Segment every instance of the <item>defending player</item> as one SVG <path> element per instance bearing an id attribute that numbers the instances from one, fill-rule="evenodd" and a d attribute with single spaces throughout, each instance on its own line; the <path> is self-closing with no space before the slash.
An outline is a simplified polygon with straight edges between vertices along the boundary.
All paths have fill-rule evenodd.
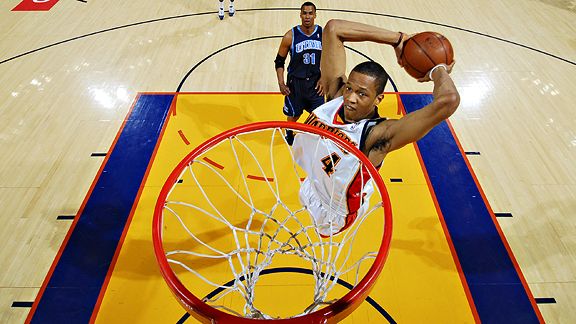
<path id="1" fill-rule="evenodd" d="M 284 35 L 275 60 L 275 67 L 280 91 L 285 97 L 283 111 L 289 121 L 297 121 L 305 109 L 310 112 L 324 103 L 323 93 L 320 81 L 320 66 L 322 50 L 322 26 L 315 25 L 316 7 L 312 2 L 306 2 L 302 4 L 300 13 L 301 25 L 293 27 Z M 284 65 L 288 53 L 290 53 L 290 62 L 288 67 L 287 86 L 284 80 Z M 287 141 L 292 142 L 292 134 L 288 132 Z"/>
<path id="2" fill-rule="evenodd" d="M 400 54 L 404 43 L 408 37 L 403 33 L 394 32 L 384 29 L 359 23 L 341 20 L 331 20 L 325 25 L 323 37 L 322 83 L 329 99 L 334 99 L 319 107 L 311 114 L 305 123 L 332 131 L 358 147 L 376 167 L 380 167 L 387 154 L 421 138 L 435 126 L 453 114 L 459 105 L 459 94 L 449 74 L 454 66 L 439 65 L 433 68 L 420 82 L 433 81 L 434 86 L 432 103 L 397 120 L 379 118 L 376 107 L 384 97 L 383 91 L 388 77 L 381 65 L 374 62 L 365 62 L 356 66 L 347 77 L 345 73 L 346 65 L 344 42 L 369 41 L 393 46 L 396 52 L 398 63 L 402 65 Z M 318 155 L 316 146 L 317 136 L 306 134 L 297 134 L 293 146 L 296 160 L 308 174 L 300 190 L 300 199 L 312 215 L 321 235 L 326 236 L 344 231 L 366 209 L 372 189 L 372 184 L 366 172 L 362 172 L 355 158 L 348 154 L 344 154 L 338 147 L 330 144 L 320 149 L 325 153 Z"/>

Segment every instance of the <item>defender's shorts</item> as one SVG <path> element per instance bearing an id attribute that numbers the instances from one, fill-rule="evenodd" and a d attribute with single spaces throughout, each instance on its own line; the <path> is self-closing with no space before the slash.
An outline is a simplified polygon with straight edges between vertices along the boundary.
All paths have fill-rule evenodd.
<path id="1" fill-rule="evenodd" d="M 317 90 L 315 88 L 318 81 L 317 79 L 301 79 L 290 77 L 288 81 L 288 86 L 290 90 L 290 95 L 286 96 L 283 111 L 286 116 L 295 117 L 301 116 L 304 110 L 311 112 L 316 108 L 325 103 L 324 97 L 317 94 Z"/>

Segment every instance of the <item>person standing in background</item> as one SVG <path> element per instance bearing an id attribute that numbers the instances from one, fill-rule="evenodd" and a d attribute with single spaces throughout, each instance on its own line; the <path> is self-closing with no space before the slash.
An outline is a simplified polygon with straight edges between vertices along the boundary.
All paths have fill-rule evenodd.
<path id="1" fill-rule="evenodd" d="M 283 37 L 275 61 L 275 67 L 280 91 L 285 97 L 283 111 L 288 121 L 296 122 L 305 110 L 310 112 L 324 103 L 324 95 L 320 80 L 320 64 L 322 48 L 322 27 L 315 24 L 316 12 L 316 6 L 311 2 L 302 3 L 300 14 L 301 24 L 291 28 Z M 284 64 L 289 52 L 290 58 L 286 85 L 284 79 Z M 293 132 L 288 129 L 286 138 L 288 142 L 292 142 Z"/>
<path id="2" fill-rule="evenodd" d="M 223 20 L 225 14 L 224 7 L 224 0 L 219 0 L 219 8 L 218 15 L 221 21 L 222 20 Z M 235 11 L 234 4 L 234 0 L 230 0 L 230 2 L 228 12 L 229 16 L 231 17 L 234 15 Z"/>

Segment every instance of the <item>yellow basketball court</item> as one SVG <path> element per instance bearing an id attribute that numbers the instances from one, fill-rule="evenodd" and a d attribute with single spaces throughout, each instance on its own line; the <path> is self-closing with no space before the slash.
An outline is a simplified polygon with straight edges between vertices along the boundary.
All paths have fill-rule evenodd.
<path id="1" fill-rule="evenodd" d="M 119 252 L 100 295 L 99 304 L 92 315 L 92 319 L 101 323 L 136 321 L 149 323 L 176 322 L 184 316 L 185 312 L 170 292 L 159 273 L 153 250 L 151 236 L 154 207 L 161 188 L 171 171 L 194 147 L 225 129 L 254 121 L 281 119 L 280 110 L 268 108 L 282 105 L 283 97 L 277 94 L 255 93 L 182 93 L 175 95 L 175 102 L 166 120 L 157 149 L 135 205 Z M 378 281 L 370 296 L 380 308 L 366 302 L 348 318 L 348 322 L 362 323 L 388 320 L 379 309 L 396 322 L 474 322 L 475 309 L 452 252 L 432 195 L 415 147 L 410 145 L 388 157 L 381 173 L 391 196 L 394 218 L 393 239 L 388 260 Z M 275 310 L 286 317 L 286 303 L 297 303 L 299 296 L 312 293 L 309 280 L 303 274 L 280 273 L 265 283 L 266 291 L 259 291 L 264 297 L 262 308 Z M 398 94 L 388 93 L 379 108 L 381 116 L 398 119 L 401 110 Z M 230 156 L 212 156 L 211 161 L 238 177 L 240 173 Z M 230 231 L 212 231 L 208 229 L 197 234 L 210 242 L 232 240 Z M 304 286 L 292 290 L 282 286 L 281 280 L 289 280 L 291 275 L 293 280 L 301 280 Z M 222 284 L 234 278 L 225 270 L 218 277 Z M 225 212 L 234 212 L 226 201 L 217 201 Z M 381 240 L 379 232 L 375 230 L 373 236 L 363 244 Z M 215 266 L 208 261 L 196 260 L 201 268 Z M 222 190 L 222 184 L 212 188 L 207 183 L 207 190 Z M 185 278 L 188 274 L 181 269 L 177 273 Z M 218 111 L 218 119 L 213 119 L 213 111 Z M 296 196 L 298 188 L 291 188 Z M 236 220 L 242 223 L 238 214 Z M 339 287 L 340 293 L 346 288 Z M 262 180 L 247 180 L 257 182 Z"/>

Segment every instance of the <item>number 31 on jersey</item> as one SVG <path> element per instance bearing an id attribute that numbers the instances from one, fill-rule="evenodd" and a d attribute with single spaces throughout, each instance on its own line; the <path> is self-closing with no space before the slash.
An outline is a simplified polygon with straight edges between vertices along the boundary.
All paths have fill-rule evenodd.
<path id="1" fill-rule="evenodd" d="M 304 53 L 303 56 L 303 63 L 306 64 L 310 64 L 315 65 L 316 62 L 315 53 Z"/>

